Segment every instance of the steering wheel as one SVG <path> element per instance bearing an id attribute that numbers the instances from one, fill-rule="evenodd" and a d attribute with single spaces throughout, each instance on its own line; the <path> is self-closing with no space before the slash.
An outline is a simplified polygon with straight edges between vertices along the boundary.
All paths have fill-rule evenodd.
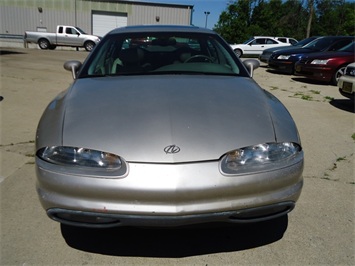
<path id="1" fill-rule="evenodd" d="M 206 62 L 213 63 L 213 59 L 207 56 L 203 55 L 197 55 L 193 56 L 184 61 L 184 63 L 197 62 Z"/>

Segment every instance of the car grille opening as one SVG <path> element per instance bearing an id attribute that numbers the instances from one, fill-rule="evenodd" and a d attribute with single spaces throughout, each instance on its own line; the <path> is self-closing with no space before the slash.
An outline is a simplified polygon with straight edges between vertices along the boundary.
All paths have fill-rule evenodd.
<path id="1" fill-rule="evenodd" d="M 98 226 L 99 227 L 103 226 L 107 227 L 114 226 L 118 226 L 121 222 L 120 220 L 114 217 L 110 217 L 109 215 L 102 215 L 95 213 L 90 214 L 86 212 L 74 211 L 58 209 L 51 209 L 47 211 L 48 216 L 52 219 L 65 224 L 76 226 L 76 225 L 92 227 Z"/>

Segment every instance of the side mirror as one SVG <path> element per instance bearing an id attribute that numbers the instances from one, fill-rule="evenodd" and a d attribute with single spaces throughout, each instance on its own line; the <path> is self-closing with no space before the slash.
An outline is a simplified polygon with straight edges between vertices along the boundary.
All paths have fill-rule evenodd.
<path id="1" fill-rule="evenodd" d="M 76 74 L 80 69 L 82 65 L 83 64 L 79 61 L 75 60 L 72 60 L 65 62 L 63 66 L 65 70 L 71 71 L 72 73 L 73 79 L 76 79 Z"/>
<path id="2" fill-rule="evenodd" d="M 249 72 L 251 77 L 253 77 L 253 71 L 259 67 L 260 66 L 260 62 L 258 60 L 254 59 L 248 59 L 243 61 L 244 66 L 248 69 Z"/>

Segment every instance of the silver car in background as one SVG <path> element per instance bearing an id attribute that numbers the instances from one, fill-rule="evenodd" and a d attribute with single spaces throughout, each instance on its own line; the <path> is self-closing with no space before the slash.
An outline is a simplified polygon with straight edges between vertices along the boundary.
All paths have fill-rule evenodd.
<path id="1" fill-rule="evenodd" d="M 83 64 L 77 61 L 66 62 L 64 67 L 71 71 L 75 80 L 71 86 L 52 101 L 45 110 L 39 123 L 36 135 L 36 157 L 37 189 L 40 201 L 49 217 L 61 223 L 77 226 L 92 227 L 135 226 L 176 226 L 212 222 L 230 222 L 235 223 L 256 222 L 274 218 L 284 215 L 293 209 L 300 195 L 303 183 L 302 173 L 304 156 L 296 125 L 283 104 L 271 94 L 258 86 L 251 76 L 253 71 L 258 65 L 256 60 L 240 61 L 226 42 L 213 31 L 189 26 L 132 26 L 113 30 L 96 46 Z"/>

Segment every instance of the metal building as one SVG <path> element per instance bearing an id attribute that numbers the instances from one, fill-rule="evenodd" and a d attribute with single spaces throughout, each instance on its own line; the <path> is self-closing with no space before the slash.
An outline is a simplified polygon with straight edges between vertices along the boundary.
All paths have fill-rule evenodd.
<path id="1" fill-rule="evenodd" d="M 54 32 L 57 25 L 69 25 L 78 26 L 88 33 L 100 36 L 102 36 L 114 28 L 129 25 L 158 24 L 168 24 L 191 25 L 193 5 L 186 5 L 163 3 L 149 3 L 141 1 L 99 0 L 1 0 L 0 7 L 0 34 L 3 36 L 14 36 L 23 35 L 25 30 L 34 31 L 43 31 Z"/>

